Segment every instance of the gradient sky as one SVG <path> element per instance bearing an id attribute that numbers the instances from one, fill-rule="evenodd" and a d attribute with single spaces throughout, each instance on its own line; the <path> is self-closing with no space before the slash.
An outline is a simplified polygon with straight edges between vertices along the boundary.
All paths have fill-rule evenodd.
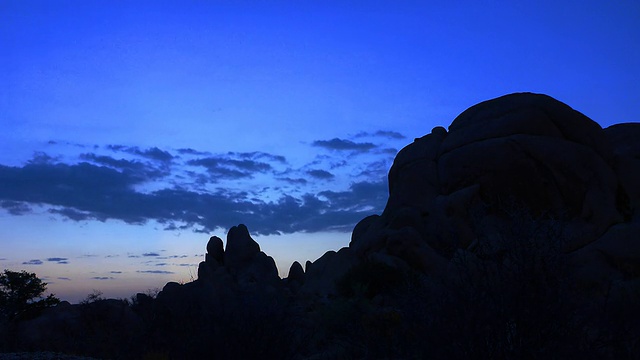
<path id="1" fill-rule="evenodd" d="M 274 257 L 284 277 L 292 261 L 314 260 L 327 250 L 346 246 L 356 221 L 383 210 L 387 194 L 386 175 L 398 150 L 437 126 L 448 126 L 457 114 L 478 102 L 513 92 L 528 91 L 549 94 L 603 125 L 640 120 L 640 2 L 634 0 L 608 1 L 355 1 L 49 1 L 11 0 L 0 2 L 0 248 L 0 268 L 36 272 L 59 297 L 76 302 L 95 289 L 110 297 L 128 297 L 136 292 L 194 278 L 210 235 L 225 237 L 227 228 L 244 222 L 266 253 Z"/>

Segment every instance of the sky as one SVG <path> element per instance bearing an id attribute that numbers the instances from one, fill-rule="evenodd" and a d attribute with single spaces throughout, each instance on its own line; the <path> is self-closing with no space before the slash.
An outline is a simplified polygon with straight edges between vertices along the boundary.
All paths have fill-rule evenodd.
<path id="1" fill-rule="evenodd" d="M 640 122 L 640 2 L 634 0 L 606 1 L 133 1 L 60 1 L 2 0 L 0 8 L 0 269 L 34 271 L 58 297 L 74 302 L 97 290 L 105 296 L 122 298 L 161 287 L 168 281 L 188 282 L 197 277 L 197 264 L 203 260 L 207 240 L 212 234 L 225 239 L 227 228 L 244 222 L 264 252 L 274 257 L 283 277 L 293 261 L 317 260 L 325 251 L 347 247 L 354 224 L 366 216 L 382 212 L 388 195 L 386 176 L 398 151 L 436 126 L 447 127 L 456 116 L 473 104 L 510 93 L 525 91 L 549 94 L 606 127 L 619 122 Z"/>

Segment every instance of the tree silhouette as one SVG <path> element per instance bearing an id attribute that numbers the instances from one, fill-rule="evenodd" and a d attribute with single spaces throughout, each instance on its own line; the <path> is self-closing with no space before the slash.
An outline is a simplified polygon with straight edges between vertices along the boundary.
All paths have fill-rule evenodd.
<path id="1" fill-rule="evenodd" d="M 61 301 L 52 294 L 45 297 L 42 296 L 46 289 L 47 284 L 37 277 L 35 273 L 29 273 L 25 271 L 16 272 L 5 269 L 0 276 L 0 315 L 12 320 L 24 313 L 28 311 L 41 309 L 58 304 Z"/>

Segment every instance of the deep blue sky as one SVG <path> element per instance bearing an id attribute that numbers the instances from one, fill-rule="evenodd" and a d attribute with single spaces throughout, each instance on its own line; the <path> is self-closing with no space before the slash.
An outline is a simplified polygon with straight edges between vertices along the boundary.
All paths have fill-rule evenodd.
<path id="1" fill-rule="evenodd" d="M 275 257 L 284 276 L 291 261 L 314 260 L 326 250 L 346 246 L 354 224 L 368 214 L 381 212 L 386 200 L 386 174 L 397 151 L 435 126 L 448 126 L 456 115 L 477 102 L 518 91 L 547 93 L 587 115 L 605 127 L 618 122 L 640 121 L 640 3 L 636 1 L 463 1 L 451 2 L 373 1 L 369 2 L 219 1 L 13 1 L 0 2 L 0 240 L 0 267 L 33 271 L 49 280 L 51 289 L 73 300 L 95 288 L 120 297 L 171 280 L 190 280 L 210 235 L 224 236 L 226 228 L 245 222 L 267 253 Z"/>

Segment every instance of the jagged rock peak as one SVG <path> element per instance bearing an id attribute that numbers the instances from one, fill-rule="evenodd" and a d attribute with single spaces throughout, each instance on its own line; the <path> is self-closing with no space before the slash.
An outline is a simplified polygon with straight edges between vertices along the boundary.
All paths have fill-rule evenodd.
<path id="1" fill-rule="evenodd" d="M 216 236 L 212 236 L 207 244 L 207 250 L 206 261 L 209 262 L 215 260 L 218 264 L 222 265 L 224 261 L 224 255 L 223 242 L 220 238 Z"/>
<path id="2" fill-rule="evenodd" d="M 304 283 L 304 278 L 305 274 L 301 264 L 297 261 L 294 261 L 291 266 L 289 270 L 288 276 L 287 278 L 289 282 L 296 282 L 300 284 Z"/>
<path id="3" fill-rule="evenodd" d="M 231 227 L 227 235 L 227 240 L 225 252 L 225 263 L 230 266 L 235 266 L 249 261 L 257 254 L 261 251 L 259 244 L 251 238 L 250 234 L 247 228 L 244 224 L 239 224 L 241 225 Z"/>

